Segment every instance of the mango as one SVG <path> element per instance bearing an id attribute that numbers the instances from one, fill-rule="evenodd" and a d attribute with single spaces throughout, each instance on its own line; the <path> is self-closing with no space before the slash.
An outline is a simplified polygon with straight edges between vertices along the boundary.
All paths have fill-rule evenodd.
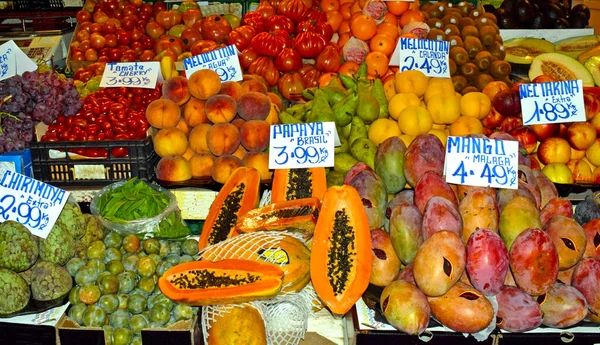
<path id="1" fill-rule="evenodd" d="M 357 162 L 348 170 L 345 176 L 344 180 L 344 184 L 350 184 L 351 182 L 357 174 L 364 170 L 369 170 L 367 171 L 375 172 L 366 163 L 362 162 Z"/>
<path id="2" fill-rule="evenodd" d="M 557 279 L 559 268 L 559 262 L 557 250 L 550 236 L 541 229 L 531 228 L 524 231 L 516 238 L 509 252 L 509 260 L 512 273 L 517 286 L 527 293 L 533 296 L 537 296 L 546 292 L 553 286 Z"/>
<path id="3" fill-rule="evenodd" d="M 429 199 L 426 205 L 423 215 L 422 231 L 424 240 L 426 240 L 436 232 L 443 230 L 452 231 L 462 238 L 462 221 L 457 207 L 449 200 L 443 197 L 438 196 L 434 196 Z"/>
<path id="4" fill-rule="evenodd" d="M 536 179 L 540 190 L 541 199 L 540 206 L 543 208 L 550 200 L 559 196 L 557 189 L 553 182 L 539 170 L 533 170 L 533 175 Z"/>
<path id="5" fill-rule="evenodd" d="M 470 236 L 478 229 L 489 229 L 498 233 L 499 217 L 499 212 L 494 195 L 490 194 L 491 189 L 485 188 L 477 188 L 469 191 L 465 197 L 460 202 L 458 208 L 462 221 L 462 237 L 463 243 L 467 243 Z"/>
<path id="6" fill-rule="evenodd" d="M 402 203 L 394 208 L 391 213 L 389 224 L 390 237 L 392 245 L 401 262 L 406 265 L 411 264 L 414 260 L 418 250 L 423 243 L 422 228 L 422 216 L 419 210 L 413 205 L 406 203 Z"/>
<path id="7" fill-rule="evenodd" d="M 498 234 L 490 229 L 477 229 L 469 238 L 466 245 L 466 271 L 474 288 L 487 295 L 495 295 L 502 289 L 509 269 L 509 259 L 508 252 L 502 240 Z"/>
<path id="8" fill-rule="evenodd" d="M 498 304 L 498 309 L 496 318 L 497 326 L 501 329 L 512 332 L 524 332 L 539 327 L 542 323 L 542 312 L 540 306 L 533 297 L 529 295 L 519 288 L 511 286 L 506 286 L 495 296 Z"/>
<path id="9" fill-rule="evenodd" d="M 424 242 L 418 250 L 413 263 L 413 274 L 418 287 L 428 296 L 432 297 L 444 295 L 460 278 L 465 268 L 465 248 L 460 237 L 453 232 L 444 230 L 435 233 Z"/>
<path id="10" fill-rule="evenodd" d="M 567 285 L 563 283 L 558 282 L 543 296 L 538 297 L 538 303 L 540 303 L 541 309 L 543 316 L 542 324 L 550 327 L 559 328 L 571 327 L 584 319 L 588 312 L 586 300 L 582 293 L 578 291 L 575 287 Z"/>
<path id="11" fill-rule="evenodd" d="M 540 212 L 540 219 L 542 224 L 546 224 L 549 219 L 556 215 L 561 215 L 569 218 L 573 218 L 573 205 L 568 199 L 557 197 L 549 200 Z"/>
<path id="12" fill-rule="evenodd" d="M 532 201 L 535 208 L 536 203 L 535 198 L 528 189 L 522 186 L 523 182 L 519 180 L 519 185 L 518 189 L 497 189 L 497 201 L 499 212 L 501 213 L 506 205 L 515 198 L 519 196 L 525 197 Z"/>
<path id="13" fill-rule="evenodd" d="M 571 283 L 572 286 L 582 293 L 586 300 L 589 310 L 587 318 L 594 322 L 600 322 L 600 259 L 593 257 L 585 257 L 577 265 L 574 270 Z"/>
<path id="14" fill-rule="evenodd" d="M 592 256 L 600 258 L 600 218 L 592 220 L 583 225 L 583 228 L 585 232 L 587 241 L 586 247 L 584 255 L 585 257 Z"/>
<path id="15" fill-rule="evenodd" d="M 403 280 L 408 282 L 416 286 L 416 281 L 415 283 L 413 272 L 413 268 L 411 264 L 404 266 L 397 275 L 395 280 Z"/>
<path id="16" fill-rule="evenodd" d="M 376 286 L 384 287 L 393 281 L 400 270 L 401 264 L 400 260 L 396 254 L 392 245 L 389 234 L 385 231 L 381 229 L 375 229 L 371 231 L 372 261 L 372 268 L 370 278 L 370 283 Z"/>
<path id="17" fill-rule="evenodd" d="M 564 270 L 568 269 L 576 265 L 584 255 L 587 243 L 587 239 L 584 229 L 574 219 L 559 215 L 551 217 L 544 225 L 543 229 L 552 240 L 557 250 L 559 262 L 559 269 Z"/>
<path id="18" fill-rule="evenodd" d="M 383 291 L 380 298 L 380 306 L 386 319 L 392 326 L 401 331 L 410 335 L 417 335 L 422 333 L 427 328 L 431 313 L 427 298 L 417 287 L 404 280 L 396 280 L 389 284 Z"/>
<path id="19" fill-rule="evenodd" d="M 352 186 L 356 189 L 362 199 L 364 208 L 368 217 L 370 229 L 379 229 L 384 225 L 386 205 L 387 205 L 387 195 L 383 181 L 373 172 L 368 170 L 364 170 L 357 174 L 350 184 Z"/>
<path id="20" fill-rule="evenodd" d="M 385 184 L 388 193 L 398 193 L 406 186 L 406 179 L 404 176 L 404 156 L 407 148 L 403 141 L 398 137 L 390 137 L 382 142 L 378 147 L 375 156 L 375 172 L 381 177 Z"/>
<path id="21" fill-rule="evenodd" d="M 411 142 L 406 151 L 404 165 L 404 172 L 407 182 L 410 186 L 415 187 L 419 179 L 428 171 L 432 171 L 441 176 L 443 174 L 445 155 L 444 147 L 439 138 L 432 134 L 423 134 L 418 136 Z"/>
<path id="22" fill-rule="evenodd" d="M 510 249 L 514 240 L 520 233 L 529 228 L 535 228 L 542 229 L 542 224 L 538 212 L 533 201 L 525 197 L 519 196 L 511 200 L 500 213 L 499 226 L 499 233 L 505 243 L 507 248 Z"/>
<path id="23" fill-rule="evenodd" d="M 518 167 L 521 179 L 519 184 L 519 188 L 523 187 L 527 189 L 531 194 L 534 198 L 537 208 L 541 210 L 541 191 L 536 178 L 533 173 L 532 169 L 527 166 L 523 165 L 519 165 Z"/>
<path id="24" fill-rule="evenodd" d="M 466 333 L 475 333 L 484 329 L 490 324 L 494 317 L 494 311 L 491 303 L 485 296 L 470 286 L 461 282 L 457 282 L 448 292 L 441 296 L 437 297 L 428 297 L 429 302 L 432 314 L 437 320 L 445 326 L 457 332 Z"/>
<path id="25" fill-rule="evenodd" d="M 403 203 L 407 203 L 414 206 L 414 190 L 410 189 L 402 191 L 398 193 L 393 197 L 389 200 L 386 209 L 386 218 L 390 219 L 393 209 L 397 206 Z"/>
<path id="26" fill-rule="evenodd" d="M 434 196 L 439 196 L 447 199 L 456 206 L 458 206 L 458 202 L 455 193 L 440 175 L 432 171 L 426 171 L 419 179 L 414 189 L 414 202 L 418 209 L 423 213 L 427 202 Z"/>
<path id="27" fill-rule="evenodd" d="M 557 279 L 557 282 L 561 282 L 568 285 L 571 285 L 573 273 L 575 268 L 577 265 L 569 269 L 560 271 L 559 272 Z"/>

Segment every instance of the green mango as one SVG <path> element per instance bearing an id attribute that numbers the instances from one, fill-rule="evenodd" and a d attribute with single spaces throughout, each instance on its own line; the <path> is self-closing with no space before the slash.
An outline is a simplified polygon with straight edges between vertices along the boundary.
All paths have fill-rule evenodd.
<path id="1" fill-rule="evenodd" d="M 358 105 L 356 109 L 356 115 L 362 119 L 365 124 L 369 124 L 379 118 L 380 110 L 380 105 L 377 99 L 370 93 L 364 92 L 358 93 Z"/>
<path id="2" fill-rule="evenodd" d="M 358 104 L 358 96 L 355 94 L 350 94 L 345 99 L 339 102 L 332 107 L 334 113 L 336 125 L 343 127 L 351 123 L 352 119 L 355 115 Z"/>
<path id="3" fill-rule="evenodd" d="M 333 111 L 330 106 L 326 95 L 324 91 L 320 89 L 316 89 L 310 114 L 306 116 L 306 122 L 334 122 L 335 120 Z"/>
<path id="4" fill-rule="evenodd" d="M 368 131 L 366 126 L 362 118 L 356 116 L 352 118 L 350 133 L 348 139 L 349 144 L 351 145 L 356 139 L 361 138 L 367 138 L 368 136 Z"/>
<path id="5" fill-rule="evenodd" d="M 344 173 L 344 176 L 357 162 L 358 164 L 358 160 L 353 157 L 350 153 L 344 152 L 340 152 L 342 153 L 334 153 L 334 171 L 338 171 Z"/>
<path id="6" fill-rule="evenodd" d="M 362 137 L 355 140 L 350 146 L 350 152 L 353 157 L 359 161 L 363 162 L 373 169 L 375 168 L 375 159 L 377 147 L 371 140 L 366 137 Z"/>
<path id="7" fill-rule="evenodd" d="M 380 111 L 379 112 L 379 118 L 386 118 L 389 116 L 388 101 L 384 89 L 382 81 L 378 78 L 376 78 L 373 84 L 372 90 L 372 94 L 377 100 L 379 104 Z"/>

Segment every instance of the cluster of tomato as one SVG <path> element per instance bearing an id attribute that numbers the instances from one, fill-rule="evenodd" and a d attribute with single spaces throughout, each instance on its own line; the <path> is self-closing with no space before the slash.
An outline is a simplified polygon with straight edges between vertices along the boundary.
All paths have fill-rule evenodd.
<path id="1" fill-rule="evenodd" d="M 270 86 L 277 86 L 280 93 L 287 99 L 293 100 L 299 98 L 302 90 L 306 87 L 313 87 L 318 85 L 318 80 L 322 73 L 336 72 L 341 64 L 339 50 L 336 42 L 330 42 L 333 34 L 333 29 L 327 21 L 327 15 L 313 4 L 313 0 L 287 0 L 273 1 L 261 1 L 256 10 L 245 14 L 242 19 L 242 26 L 233 30 L 228 36 L 228 44 L 235 44 L 240 52 L 240 65 L 250 73 L 261 75 Z M 315 64 L 303 64 L 303 59 L 315 59 Z"/>
<path id="2" fill-rule="evenodd" d="M 80 141 L 87 142 L 109 140 L 142 140 L 146 138 L 149 125 L 145 115 L 145 110 L 148 104 L 161 97 L 161 85 L 157 84 L 154 89 L 134 88 L 104 88 L 89 94 L 84 100 L 84 105 L 75 116 L 68 117 L 60 115 L 55 122 L 48 126 L 46 133 L 41 138 L 41 142 L 67 141 L 71 142 Z M 97 147 L 89 147 L 87 148 L 75 148 L 69 151 L 87 157 L 107 157 L 108 153 L 105 148 Z M 111 156 L 116 157 L 125 157 L 129 154 L 126 147 L 116 147 L 111 150 Z"/>

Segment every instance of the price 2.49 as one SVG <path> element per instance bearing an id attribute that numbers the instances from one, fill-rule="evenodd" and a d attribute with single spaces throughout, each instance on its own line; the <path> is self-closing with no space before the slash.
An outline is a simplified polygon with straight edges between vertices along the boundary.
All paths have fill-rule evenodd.
<path id="1" fill-rule="evenodd" d="M 3 221 L 9 220 L 12 213 L 16 219 L 12 219 L 22 224 L 30 226 L 32 228 L 38 228 L 46 224 L 42 221 L 47 217 L 43 211 L 38 207 L 32 206 L 26 202 L 21 202 L 19 203 L 14 195 L 5 195 L 0 198 L 0 219 Z"/>
<path id="2" fill-rule="evenodd" d="M 427 74 L 431 73 L 441 75 L 447 73 L 448 66 L 446 62 L 442 60 L 434 58 L 425 58 L 421 61 L 417 61 L 414 56 L 409 55 L 404 58 L 404 65 L 400 71 L 413 70 L 420 70 Z"/>
<path id="3" fill-rule="evenodd" d="M 569 110 L 569 106 L 561 103 L 555 103 L 545 102 L 541 104 L 535 100 L 535 108 L 532 115 L 523 123 L 528 125 L 530 122 L 539 123 L 540 121 L 551 122 L 555 122 L 559 119 L 566 119 L 577 114 L 573 113 L 573 115 Z"/>
<path id="4" fill-rule="evenodd" d="M 276 164 L 281 165 L 287 164 L 290 159 L 295 159 L 297 164 L 315 164 L 325 162 L 325 161 L 329 154 L 326 148 L 317 148 L 313 146 L 297 146 L 292 150 L 285 146 L 280 146 L 276 147 L 272 147 L 277 151 L 275 161 Z"/>
<path id="5" fill-rule="evenodd" d="M 478 178 L 487 179 L 487 183 L 491 185 L 493 179 L 496 184 L 506 186 L 513 186 L 516 182 L 516 173 L 511 169 L 501 165 L 495 165 L 485 164 Z M 452 176 L 459 176 L 461 180 L 461 184 L 465 184 L 466 181 L 469 176 L 475 176 L 476 172 L 472 170 L 467 171 L 464 162 L 461 162 L 457 168 L 452 174 Z"/>

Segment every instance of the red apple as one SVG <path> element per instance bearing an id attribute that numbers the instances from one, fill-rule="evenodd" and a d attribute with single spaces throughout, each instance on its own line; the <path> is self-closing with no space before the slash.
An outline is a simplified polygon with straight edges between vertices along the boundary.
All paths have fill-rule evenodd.
<path id="1" fill-rule="evenodd" d="M 504 116 L 517 116 L 521 111 L 519 91 L 514 89 L 509 89 L 507 90 L 502 90 L 497 93 L 492 101 L 492 106 L 499 112 Z"/>
<path id="2" fill-rule="evenodd" d="M 551 124 L 536 124 L 528 126 L 535 132 L 535 133 L 539 142 L 547 138 L 551 137 L 558 136 L 560 127 L 558 123 L 553 123 Z"/>
<path id="3" fill-rule="evenodd" d="M 521 117 L 513 116 L 506 116 L 502 121 L 500 127 L 501 131 L 508 133 L 513 129 L 518 127 L 523 126 L 522 118 Z"/>
<path id="4" fill-rule="evenodd" d="M 534 79 L 530 82 L 535 83 L 554 82 L 559 80 L 557 78 L 551 75 L 547 75 L 543 74 L 534 78 Z"/>
<path id="5" fill-rule="evenodd" d="M 524 147 L 528 154 L 532 153 L 535 149 L 537 144 L 537 137 L 534 131 L 528 126 L 519 126 L 509 131 L 509 133 L 517 139 Z"/>
<path id="6" fill-rule="evenodd" d="M 482 119 L 482 123 L 485 128 L 492 129 L 496 128 L 500 126 L 504 117 L 504 116 L 497 111 L 492 107 L 490 113 L 487 115 Z"/>

